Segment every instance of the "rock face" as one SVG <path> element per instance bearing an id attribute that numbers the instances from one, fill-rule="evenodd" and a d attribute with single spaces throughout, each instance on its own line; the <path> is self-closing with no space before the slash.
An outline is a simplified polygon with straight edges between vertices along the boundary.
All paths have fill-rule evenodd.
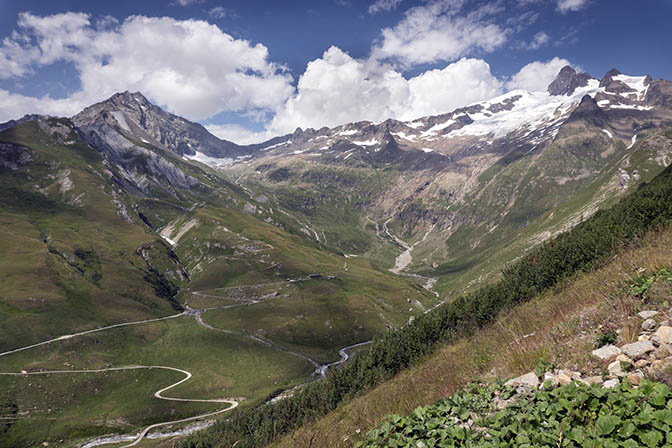
<path id="1" fill-rule="evenodd" d="M 607 114 L 599 106 L 594 98 L 586 94 L 582 99 L 578 107 L 573 111 L 568 120 L 570 122 L 575 122 L 580 121 L 589 123 L 596 127 L 604 127 L 604 123 L 608 120 Z"/>
<path id="2" fill-rule="evenodd" d="M 0 168 L 7 168 L 11 170 L 15 170 L 31 161 L 30 150 L 25 147 L 11 143 L 4 143 L 0 142 Z"/>
<path id="3" fill-rule="evenodd" d="M 586 86 L 589 80 L 594 79 L 588 73 L 577 73 L 570 65 L 563 67 L 553 82 L 549 85 L 547 90 L 550 94 L 555 96 L 572 94 L 577 88 Z"/>
<path id="4" fill-rule="evenodd" d="M 118 168 L 119 182 L 131 191 L 146 195 L 153 188 L 159 189 L 175 197 L 178 190 L 187 190 L 200 185 L 198 179 L 188 175 L 167 157 L 155 148 L 165 147 L 172 151 L 179 151 L 181 143 L 176 148 L 172 139 L 181 131 L 188 133 L 190 123 L 183 119 L 171 115 L 152 105 L 142 95 L 125 92 L 112 97 L 106 101 L 87 108 L 72 119 L 82 140 L 103 153 L 109 166 Z M 175 121 L 175 126 L 165 126 L 166 121 Z M 166 143 L 154 140 L 155 136 Z M 148 139 L 152 139 L 152 146 Z"/>
<path id="5" fill-rule="evenodd" d="M 123 92 L 114 95 L 107 100 L 88 107 L 71 119 L 77 126 L 88 131 L 100 125 L 100 121 L 104 121 L 120 130 L 134 137 L 139 141 L 144 141 L 167 149 L 179 155 L 194 155 L 197 151 L 212 157 L 223 158 L 234 158 L 238 156 L 249 154 L 252 150 L 218 138 L 211 134 L 201 125 L 164 111 L 150 102 L 140 93 Z"/>

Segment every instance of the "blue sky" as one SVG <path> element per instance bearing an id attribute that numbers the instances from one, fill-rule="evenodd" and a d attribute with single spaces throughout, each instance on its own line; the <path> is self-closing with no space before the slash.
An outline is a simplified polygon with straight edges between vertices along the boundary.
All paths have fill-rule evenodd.
<path id="1" fill-rule="evenodd" d="M 66 1 L 0 1 L 0 121 L 34 112 L 68 115 L 119 90 L 138 90 L 170 111 L 202 123 L 219 136 L 244 143 L 292 131 L 296 127 L 332 126 L 358 120 L 406 119 L 443 112 L 517 88 L 542 89 L 567 62 L 598 77 L 615 67 L 628 74 L 650 74 L 655 78 L 672 79 L 672 60 L 669 56 L 671 0 L 503 0 L 486 2 L 473 0 L 378 0 L 264 1 L 168 0 L 97 2 L 76 0 Z"/>

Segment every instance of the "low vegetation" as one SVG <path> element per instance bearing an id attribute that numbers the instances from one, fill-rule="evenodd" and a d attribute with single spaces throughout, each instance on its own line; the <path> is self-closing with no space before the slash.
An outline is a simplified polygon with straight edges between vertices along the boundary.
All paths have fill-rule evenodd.
<path id="1" fill-rule="evenodd" d="M 407 417 L 393 416 L 378 428 L 371 431 L 366 441 L 356 444 L 357 448 L 392 447 L 447 447 L 466 446 L 474 448 L 535 447 L 623 447 L 627 448 L 667 446 L 672 443 L 672 390 L 664 383 L 645 382 L 636 389 L 626 381 L 612 390 L 597 386 L 587 386 L 574 382 L 550 391 L 540 390 L 529 396 L 521 396 L 503 409 L 496 409 L 497 400 L 507 400 L 514 396 L 515 390 L 511 386 L 471 384 L 451 397 L 445 399 L 432 406 L 420 407 Z"/>

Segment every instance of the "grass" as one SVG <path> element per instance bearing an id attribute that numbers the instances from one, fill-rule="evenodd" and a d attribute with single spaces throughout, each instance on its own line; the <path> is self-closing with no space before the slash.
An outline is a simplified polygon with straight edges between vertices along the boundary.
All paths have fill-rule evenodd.
<path id="1" fill-rule="evenodd" d="M 348 271 L 334 273 L 336 279 L 318 279 L 294 283 L 291 287 L 278 291 L 279 297 L 263 303 L 242 307 L 210 311 L 203 318 L 213 326 L 262 336 L 279 344 L 308 354 L 323 362 L 338 359 L 337 350 L 344 346 L 371 339 L 375 335 L 386 331 L 386 326 L 397 327 L 405 323 L 410 315 L 419 315 L 436 300 L 427 291 L 403 279 L 375 271 L 365 261 L 348 261 Z"/>
<path id="2" fill-rule="evenodd" d="M 505 378 L 533 370 L 540 356 L 565 368 L 601 370 L 605 367 L 589 357 L 601 324 L 609 322 L 621 329 L 620 343 L 628 342 L 631 337 L 626 330 L 632 323 L 632 317 L 641 309 L 670 307 L 670 285 L 659 285 L 658 292 L 645 303 L 639 298 L 631 295 L 627 286 L 643 272 L 655 272 L 672 264 L 672 228 L 661 232 L 649 234 L 641 246 L 627 250 L 597 271 L 580 276 L 528 303 L 518 306 L 473 336 L 443 347 L 419 365 L 407 370 L 314 423 L 299 429 L 273 446 L 282 447 L 302 447 L 317 446 L 346 447 L 361 439 L 368 430 L 378 425 L 386 414 L 406 415 L 418 406 L 430 404 L 454 392 L 463 385 L 478 378 L 483 379 Z"/>
<path id="3" fill-rule="evenodd" d="M 165 395 L 188 398 L 211 398 L 244 397 L 243 406 L 256 403 L 280 389 L 290 387 L 309 378 L 313 366 L 302 359 L 271 349 L 242 337 L 201 328 L 191 317 L 111 330 L 71 339 L 2 358 L 2 371 L 73 369 L 90 369 L 131 365 L 162 365 L 184 369 L 193 373 L 192 379 L 169 391 Z M 216 409 L 218 405 L 174 402 L 154 399 L 153 392 L 183 378 L 179 373 L 152 370 L 93 374 L 51 375 L 47 377 L 0 377 L 2 394 L 0 402 L 16 402 L 20 411 L 29 413 L 2 438 L 25 446 L 43 441 L 71 440 L 116 431 L 132 432 L 134 428 L 152 423 L 186 417 Z M 50 424 L 41 424 L 48 419 Z"/>
<path id="4" fill-rule="evenodd" d="M 0 350 L 12 348 L 94 326 L 168 314 L 172 310 L 167 301 L 155 297 L 153 288 L 144 281 L 145 262 L 135 254 L 136 247 L 156 239 L 140 227 L 122 221 L 110 199 L 110 189 L 102 172 L 104 167 L 98 154 L 82 147 L 80 142 L 68 148 L 47 141 L 32 122 L 1 133 L 0 140 L 16 141 L 30 148 L 33 160 L 29 170 L 3 171 L 0 177 L 0 201 L 3 207 L 0 230 L 0 267 L 3 289 L 0 293 Z M 63 192 L 58 182 L 66 173 L 72 184 L 71 190 Z"/>

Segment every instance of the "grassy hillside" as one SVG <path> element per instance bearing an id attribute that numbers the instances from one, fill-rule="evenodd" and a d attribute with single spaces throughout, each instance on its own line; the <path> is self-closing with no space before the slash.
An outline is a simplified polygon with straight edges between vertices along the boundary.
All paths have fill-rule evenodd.
<path id="1" fill-rule="evenodd" d="M 136 251 L 139 246 L 155 241 L 156 237 L 135 223 L 126 222 L 119 215 L 112 201 L 114 189 L 105 173 L 106 169 L 99 154 L 78 140 L 70 145 L 60 144 L 46 136 L 33 121 L 0 133 L 0 141 L 11 141 L 28 147 L 32 160 L 28 166 L 17 170 L 0 168 L 0 203 L 3 209 L 0 230 L 0 268 L 3 290 L 0 294 L 0 350 L 7 349 L 95 326 L 168 314 L 174 311 L 175 304 L 170 303 L 169 297 L 158 297 L 151 281 L 154 275 Z M 162 246 L 163 256 L 167 256 L 168 248 Z"/>

